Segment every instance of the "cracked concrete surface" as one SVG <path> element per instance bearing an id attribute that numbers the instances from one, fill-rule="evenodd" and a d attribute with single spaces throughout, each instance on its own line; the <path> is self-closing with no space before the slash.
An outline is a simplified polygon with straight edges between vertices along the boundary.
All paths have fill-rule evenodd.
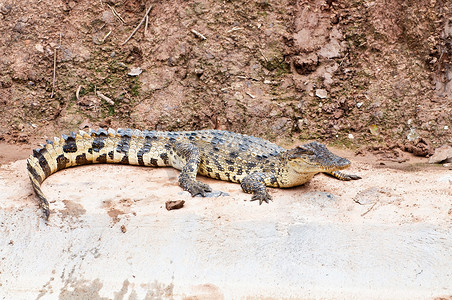
<path id="1" fill-rule="evenodd" d="M 316 176 L 310 184 L 287 190 L 270 189 L 274 202 L 259 206 L 236 184 L 201 178 L 215 189 L 230 195 L 210 198 L 191 197 L 177 186 L 177 170 L 165 168 L 146 168 L 118 165 L 83 166 L 58 172 L 44 182 L 43 189 L 51 203 L 50 223 L 45 223 L 25 171 L 25 160 L 20 160 L 0 167 L 0 294 L 1 299 L 196 299 L 286 298 L 295 299 L 320 298 L 421 299 L 452 295 L 452 176 L 450 170 L 438 168 L 413 172 L 384 168 L 378 169 L 365 163 L 355 163 L 351 171 L 364 177 L 360 181 L 344 182 L 322 175 Z M 167 211 L 164 203 L 169 200 L 186 200 L 185 206 L 179 210 Z"/>

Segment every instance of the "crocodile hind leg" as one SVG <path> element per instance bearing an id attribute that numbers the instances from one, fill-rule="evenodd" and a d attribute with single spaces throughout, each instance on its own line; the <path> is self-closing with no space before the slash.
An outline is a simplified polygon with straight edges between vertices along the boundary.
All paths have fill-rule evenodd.
<path id="1" fill-rule="evenodd" d="M 247 193 L 253 194 L 251 201 L 255 201 L 258 200 L 260 205 L 264 202 L 268 203 L 272 198 L 268 193 L 266 189 L 265 182 L 266 175 L 263 173 L 258 172 L 251 174 L 244 177 L 241 183 L 242 190 Z"/>
<path id="2" fill-rule="evenodd" d="M 175 145 L 175 149 L 179 157 L 183 157 L 186 162 L 181 171 L 179 178 L 179 184 L 184 190 L 189 192 L 193 196 L 200 194 L 205 197 L 207 192 L 211 192 L 212 190 L 209 185 L 196 180 L 196 177 L 198 170 L 200 162 L 200 154 L 199 150 L 195 145 L 188 143 L 178 143 Z"/>
<path id="3" fill-rule="evenodd" d="M 331 172 L 325 172 L 325 173 L 334 177 L 340 180 L 348 181 L 352 180 L 356 180 L 361 179 L 361 177 L 356 175 L 350 174 L 346 174 L 338 171 L 335 171 Z"/>

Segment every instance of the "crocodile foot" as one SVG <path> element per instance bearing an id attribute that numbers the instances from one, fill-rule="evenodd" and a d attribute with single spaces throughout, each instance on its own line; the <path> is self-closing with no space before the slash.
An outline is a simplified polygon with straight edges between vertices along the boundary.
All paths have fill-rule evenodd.
<path id="1" fill-rule="evenodd" d="M 264 193 L 256 193 L 252 196 L 251 201 L 259 201 L 259 205 L 260 205 L 264 202 L 269 203 L 269 201 L 272 201 L 272 197 L 266 192 Z"/>
<path id="2" fill-rule="evenodd" d="M 185 190 L 189 192 L 193 197 L 199 194 L 204 197 L 207 195 L 205 194 L 212 191 L 212 190 L 210 186 L 206 184 L 199 181 L 191 180 L 190 181 L 186 181 L 182 187 Z"/>

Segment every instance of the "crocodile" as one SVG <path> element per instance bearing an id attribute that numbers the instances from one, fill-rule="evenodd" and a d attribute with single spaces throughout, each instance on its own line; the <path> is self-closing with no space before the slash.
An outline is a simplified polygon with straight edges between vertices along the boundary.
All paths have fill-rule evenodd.
<path id="1" fill-rule="evenodd" d="M 251 201 L 269 202 L 272 198 L 265 187 L 286 188 L 301 185 L 309 181 L 318 173 L 327 173 L 341 180 L 353 180 L 362 178 L 356 175 L 345 174 L 339 171 L 350 166 L 350 161 L 331 153 L 325 145 L 314 141 L 291 149 L 286 149 L 261 138 L 220 130 L 179 131 L 173 132 L 124 129 L 101 129 L 75 132 L 48 140 L 27 159 L 28 174 L 35 192 L 39 199 L 46 220 L 48 220 L 50 213 L 48 200 L 41 190 L 41 183 L 54 172 L 70 167 L 98 163 L 115 163 L 146 166 L 170 166 L 181 171 L 178 180 L 181 188 L 194 196 L 199 194 L 205 196 L 213 190 L 208 185 L 195 179 L 198 174 L 221 180 L 240 183 L 243 191 L 252 194 Z"/>

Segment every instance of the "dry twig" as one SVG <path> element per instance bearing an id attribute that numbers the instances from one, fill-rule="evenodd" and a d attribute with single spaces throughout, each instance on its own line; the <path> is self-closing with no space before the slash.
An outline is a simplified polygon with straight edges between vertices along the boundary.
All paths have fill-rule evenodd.
<path id="1" fill-rule="evenodd" d="M 255 96 L 252 94 L 248 92 L 245 93 L 250 97 L 250 98 L 255 99 Z"/>
<path id="2" fill-rule="evenodd" d="M 57 55 L 57 49 L 61 47 L 61 43 L 62 35 L 60 32 L 59 41 L 59 45 L 55 47 L 54 52 L 54 57 L 53 72 L 52 89 L 51 98 L 53 98 L 55 93 L 55 89 L 56 73 Z"/>
<path id="3" fill-rule="evenodd" d="M 108 104 L 113 105 L 115 104 L 113 100 L 112 100 L 108 97 L 102 94 L 101 92 L 97 91 L 96 93 L 98 97 L 107 102 Z"/>
<path id="4" fill-rule="evenodd" d="M 119 19 L 124 25 L 125 23 L 125 22 L 123 18 L 121 16 L 115 9 L 115 8 L 107 4 L 108 6 L 112 11 L 113 15 Z"/>
<path id="5" fill-rule="evenodd" d="M 267 58 L 264 54 L 262 50 L 259 48 L 259 50 L 265 61 L 268 63 L 268 59 Z"/>
<path id="6" fill-rule="evenodd" d="M 197 36 L 198 37 L 202 39 L 202 40 L 206 40 L 207 39 L 204 35 L 193 29 L 191 29 L 191 32 Z"/>
<path id="7" fill-rule="evenodd" d="M 375 202 L 374 203 L 367 211 L 362 214 L 361 215 L 361 216 L 365 216 L 366 214 L 370 212 L 377 203 L 377 201 Z"/>
<path id="8" fill-rule="evenodd" d="M 57 53 L 57 49 L 55 46 L 54 53 L 54 57 L 53 72 L 52 89 L 51 98 L 53 98 L 54 97 L 55 89 L 56 71 L 56 61 Z"/>
<path id="9" fill-rule="evenodd" d="M 76 98 L 78 102 L 80 99 L 80 91 L 82 87 L 83 86 L 79 85 L 76 91 Z"/>
<path id="10" fill-rule="evenodd" d="M 103 38 L 101 42 L 102 43 L 106 42 L 105 41 L 111 33 L 113 31 L 110 30 Z"/>
<path id="11" fill-rule="evenodd" d="M 245 28 L 241 27 L 233 27 L 233 28 L 227 31 L 227 33 L 229 33 L 235 31 L 242 30 Z"/>
<path id="12" fill-rule="evenodd" d="M 138 25 L 133 31 L 130 35 L 121 45 L 122 46 L 126 44 L 132 37 L 143 23 L 146 19 L 146 17 L 149 13 L 153 7 L 153 5 L 151 5 L 146 12 L 144 16 Z"/>
<path id="13" fill-rule="evenodd" d="M 144 32 L 144 36 L 147 36 L 148 25 L 149 21 L 149 17 L 150 16 L 146 15 L 145 22 Z"/>

